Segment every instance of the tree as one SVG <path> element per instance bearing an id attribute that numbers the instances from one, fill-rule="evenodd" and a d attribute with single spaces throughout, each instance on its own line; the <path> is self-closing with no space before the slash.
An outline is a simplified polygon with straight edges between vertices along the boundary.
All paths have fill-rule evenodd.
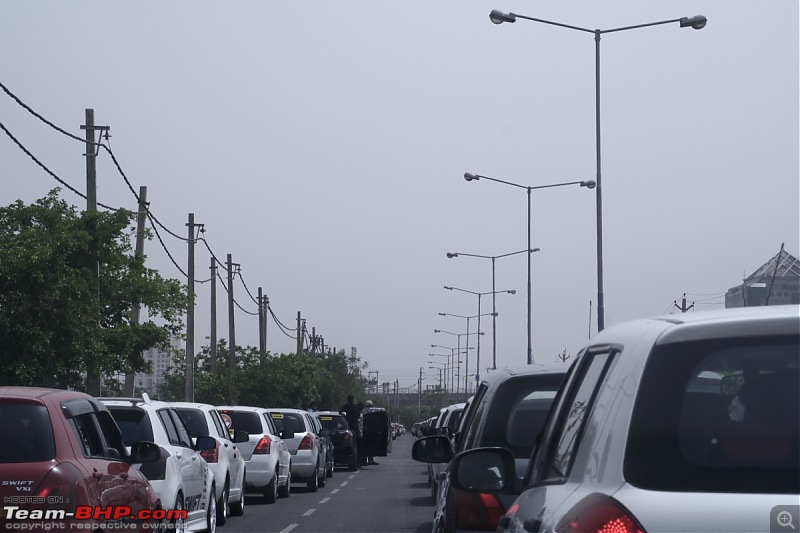
<path id="1" fill-rule="evenodd" d="M 19 201 L 0 209 L 0 365 L 4 370 L 1 382 L 10 385 L 34 385 L 85 390 L 84 381 L 88 367 L 97 368 L 105 376 L 149 370 L 141 351 L 154 346 L 165 345 L 170 335 L 178 335 L 182 328 L 181 317 L 188 303 L 186 289 L 176 280 L 162 278 L 157 271 L 144 267 L 144 257 L 133 253 L 132 245 L 134 213 L 123 209 L 112 212 L 90 211 L 78 213 L 76 208 L 59 199 L 57 188 L 33 204 L 26 205 Z M 148 319 L 139 324 L 131 323 L 131 309 L 136 304 L 147 310 Z M 94 273 L 97 263 L 100 271 L 99 282 Z"/>

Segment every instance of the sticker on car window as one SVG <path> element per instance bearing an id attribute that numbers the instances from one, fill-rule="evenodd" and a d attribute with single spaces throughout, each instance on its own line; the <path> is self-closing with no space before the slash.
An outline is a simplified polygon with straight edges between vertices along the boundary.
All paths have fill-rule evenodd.
<path id="1" fill-rule="evenodd" d="M 274 419 L 283 419 L 284 417 L 285 416 L 281 413 L 270 413 L 271 417 Z"/>

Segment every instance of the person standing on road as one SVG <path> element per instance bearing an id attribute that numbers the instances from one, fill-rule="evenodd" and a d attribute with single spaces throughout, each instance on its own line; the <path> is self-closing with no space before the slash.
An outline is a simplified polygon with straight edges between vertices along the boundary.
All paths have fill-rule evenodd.
<path id="1" fill-rule="evenodd" d="M 368 455 L 365 459 L 366 459 L 365 464 L 370 465 L 378 465 L 379 463 L 375 461 L 373 456 L 372 455 Z M 364 405 L 364 407 L 369 409 L 373 407 L 373 403 L 371 400 L 367 400 Z"/>
<path id="2" fill-rule="evenodd" d="M 347 396 L 347 403 L 338 410 L 345 415 L 348 425 L 354 436 L 356 443 L 356 452 L 359 459 L 359 464 L 363 466 L 361 455 L 363 451 L 363 445 L 361 427 L 360 422 L 361 410 L 355 403 L 354 395 L 351 394 Z"/>

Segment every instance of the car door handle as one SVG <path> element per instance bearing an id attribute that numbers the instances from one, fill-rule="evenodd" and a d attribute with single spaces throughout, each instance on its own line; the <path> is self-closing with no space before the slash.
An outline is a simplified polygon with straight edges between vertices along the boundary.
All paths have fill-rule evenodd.
<path id="1" fill-rule="evenodd" d="M 103 476 L 102 472 L 101 472 L 96 469 L 94 469 L 92 475 L 93 478 L 98 480 L 99 481 Z"/>

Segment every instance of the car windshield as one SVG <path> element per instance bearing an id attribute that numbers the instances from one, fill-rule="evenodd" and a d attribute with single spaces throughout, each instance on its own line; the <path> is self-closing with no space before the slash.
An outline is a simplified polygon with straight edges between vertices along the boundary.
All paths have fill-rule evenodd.
<path id="1" fill-rule="evenodd" d="M 55 446 L 53 432 L 46 406 L 29 403 L 2 402 L 0 406 L 0 453 L 0 463 L 23 463 L 47 461 L 53 459 L 55 454 Z"/>
<path id="2" fill-rule="evenodd" d="M 189 408 L 175 408 L 179 415 L 191 437 L 195 438 L 199 436 L 210 435 L 205 414 L 202 410 Z"/>
<path id="3" fill-rule="evenodd" d="M 131 446 L 134 442 L 141 441 L 153 442 L 152 426 L 147 412 L 141 409 L 111 406 L 107 406 L 120 429 L 126 446 Z"/>
<path id="4" fill-rule="evenodd" d="M 333 431 L 340 431 L 347 430 L 348 426 L 345 417 L 341 415 L 318 415 L 318 418 L 322 424 L 323 428 Z"/>
<path id="5" fill-rule="evenodd" d="M 231 420 L 231 429 L 242 430 L 252 435 L 261 434 L 264 432 L 258 413 L 249 411 L 220 410 L 221 413 L 229 416 Z"/>
<path id="6" fill-rule="evenodd" d="M 715 341 L 675 344 L 656 348 L 648 361 L 636 401 L 626 451 L 624 470 L 626 479 L 637 487 L 653 490 L 716 492 L 796 493 L 800 478 L 800 391 L 800 352 L 797 338 L 759 338 L 745 342 Z"/>

